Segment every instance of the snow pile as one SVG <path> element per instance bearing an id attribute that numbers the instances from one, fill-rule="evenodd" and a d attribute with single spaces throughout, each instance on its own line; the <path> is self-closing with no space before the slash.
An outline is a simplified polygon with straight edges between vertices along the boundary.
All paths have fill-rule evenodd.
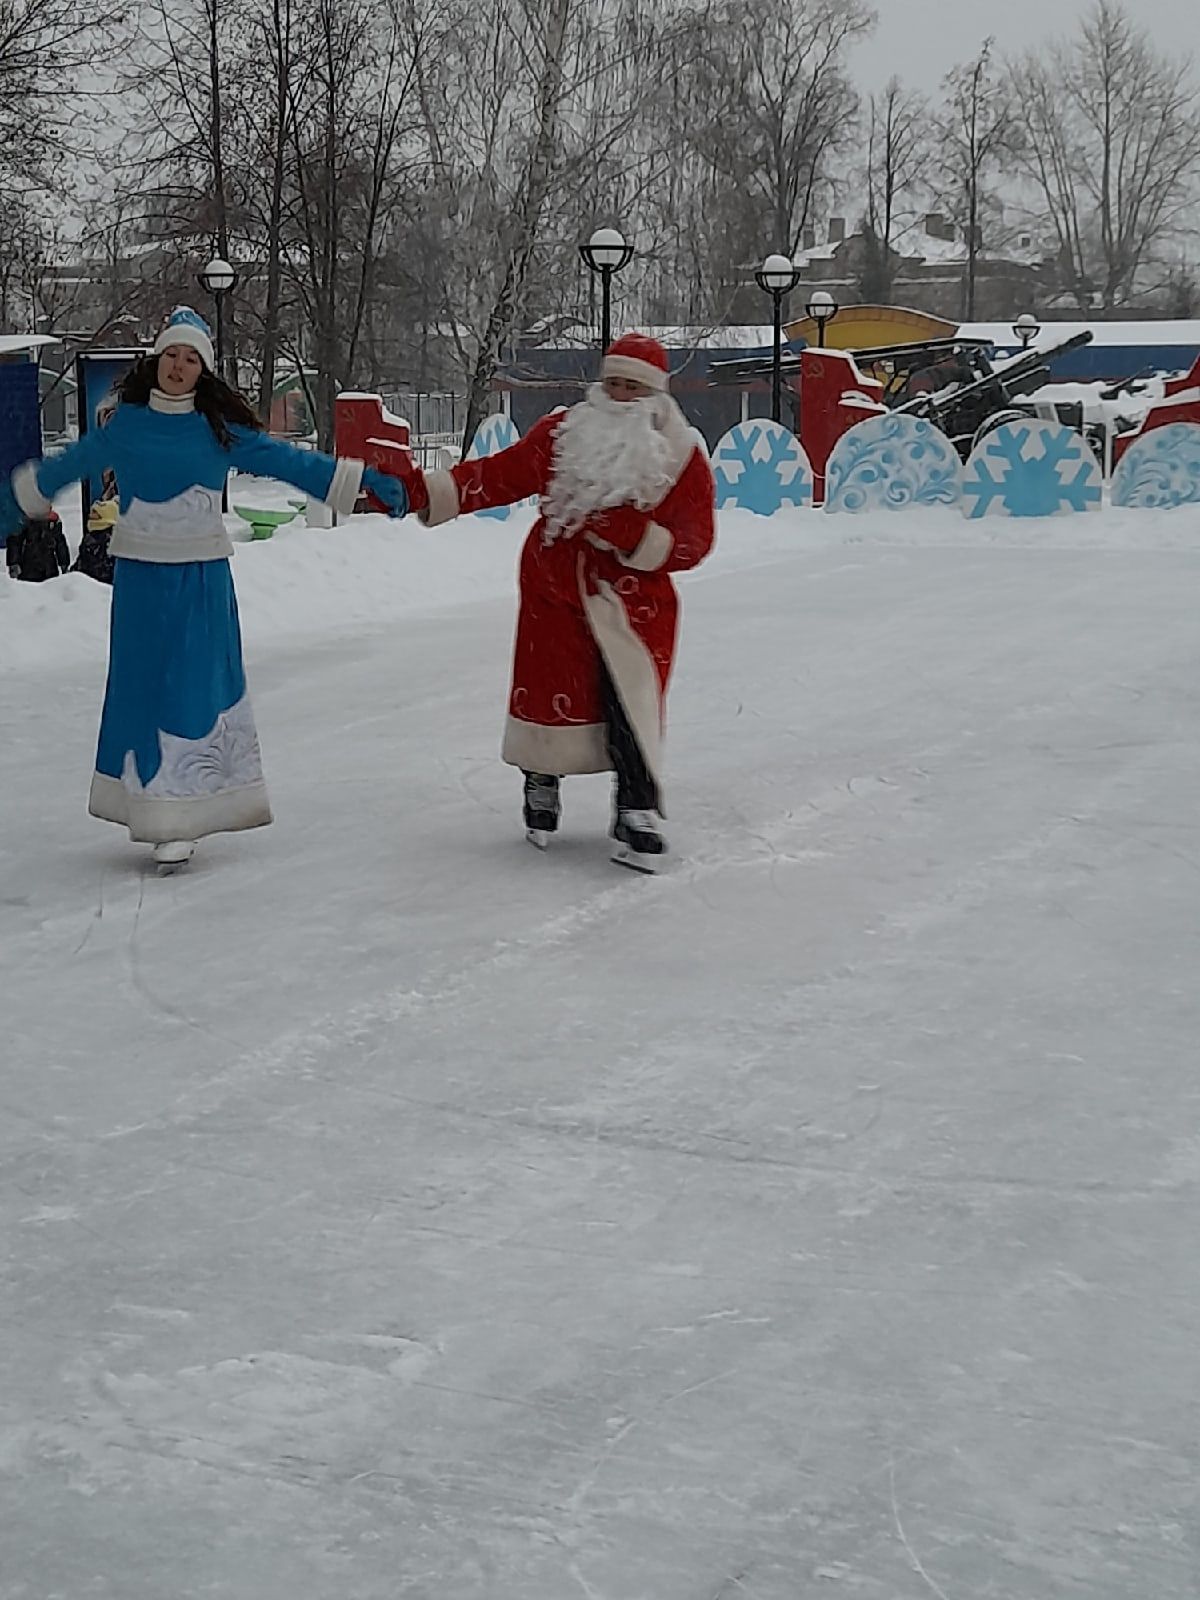
<path id="1" fill-rule="evenodd" d="M 231 512 L 227 523 L 236 542 L 234 572 L 248 650 L 287 640 L 385 629 L 408 618 L 515 595 L 517 554 L 534 516 L 524 508 L 504 521 L 474 515 L 431 530 L 414 518 L 396 522 L 381 515 L 357 516 L 332 529 L 307 528 L 301 520 L 281 527 L 271 540 L 250 542 L 246 523 Z M 1186 507 L 1171 513 L 1108 509 L 1100 516 L 1042 520 L 967 522 L 955 508 L 876 513 L 850 518 L 788 507 L 771 518 L 733 510 L 720 513 L 717 551 L 697 573 L 683 575 L 683 584 L 718 580 L 722 574 L 767 562 L 787 551 L 869 546 L 979 548 L 990 545 L 1087 549 L 1200 549 L 1200 508 Z M 70 574 L 40 585 L 0 581 L 0 670 L 29 670 L 105 659 L 110 590 L 86 577 Z M 258 486 L 233 495 L 233 503 L 259 507 L 287 503 L 281 486 Z M 70 544 L 77 545 L 80 523 L 78 499 L 70 495 L 59 507 Z"/>

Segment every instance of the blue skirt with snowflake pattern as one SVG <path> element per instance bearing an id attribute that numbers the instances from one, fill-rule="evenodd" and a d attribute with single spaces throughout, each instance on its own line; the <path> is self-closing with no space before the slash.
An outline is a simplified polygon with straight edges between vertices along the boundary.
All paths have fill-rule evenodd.
<path id="1" fill-rule="evenodd" d="M 117 557 L 114 573 L 108 678 L 88 810 L 95 816 L 126 826 L 132 839 L 150 843 L 199 838 L 212 833 L 260 826 L 272 821 L 257 733 L 246 687 L 237 604 L 228 559 L 165 564 Z"/>

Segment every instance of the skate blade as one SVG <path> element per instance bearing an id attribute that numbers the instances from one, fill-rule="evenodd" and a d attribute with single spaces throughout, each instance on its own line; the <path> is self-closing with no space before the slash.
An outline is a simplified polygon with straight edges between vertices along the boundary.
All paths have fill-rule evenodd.
<path id="1" fill-rule="evenodd" d="M 155 864 L 156 875 L 161 878 L 172 876 L 186 870 L 189 865 L 189 861 L 180 861 L 178 862 L 163 862 Z"/>
<path id="2" fill-rule="evenodd" d="M 665 856 L 661 853 L 653 854 L 635 851 L 626 845 L 618 844 L 612 852 L 611 860 L 615 863 L 646 875 L 657 875 L 665 863 Z"/>
<path id="3" fill-rule="evenodd" d="M 546 851 L 553 835 L 549 831 L 538 829 L 527 829 L 525 836 L 527 842 L 540 851 Z"/>

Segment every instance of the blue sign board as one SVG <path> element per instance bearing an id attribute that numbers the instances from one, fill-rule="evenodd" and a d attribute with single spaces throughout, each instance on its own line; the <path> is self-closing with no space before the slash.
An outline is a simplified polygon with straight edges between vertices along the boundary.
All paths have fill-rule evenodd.
<path id="1" fill-rule="evenodd" d="M 0 481 L 7 480 L 14 468 L 31 459 L 40 459 L 42 452 L 39 399 L 38 364 L 30 359 L 0 360 Z"/>
<path id="2" fill-rule="evenodd" d="M 120 381 L 146 352 L 140 349 L 104 349 L 80 353 L 76 359 L 78 422 L 80 436 L 101 425 L 116 402 L 115 389 Z M 103 485 L 99 480 L 83 480 L 81 484 L 85 526 L 92 501 L 102 495 Z"/>

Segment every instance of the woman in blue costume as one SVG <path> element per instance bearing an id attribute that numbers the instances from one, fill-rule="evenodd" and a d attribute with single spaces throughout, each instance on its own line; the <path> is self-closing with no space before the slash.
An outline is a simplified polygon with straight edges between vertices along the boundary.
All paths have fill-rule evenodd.
<path id="1" fill-rule="evenodd" d="M 19 467 L 10 486 L 0 481 L 0 542 L 27 517 L 45 515 L 54 496 L 71 482 L 113 469 L 120 490 L 120 513 L 109 551 L 115 559 L 108 679 L 89 803 L 91 815 L 126 826 L 132 840 L 154 844 L 156 859 L 165 869 L 190 860 L 197 839 L 212 833 L 264 826 L 272 820 L 254 718 L 246 688 L 239 621 L 229 561 L 233 547 L 221 513 L 222 490 L 229 468 L 285 481 L 342 513 L 352 511 L 361 487 L 368 488 L 397 516 L 408 509 L 403 485 L 358 461 L 306 451 L 266 436 L 245 400 L 215 375 L 212 342 L 204 320 L 185 306 L 174 311 L 148 355 L 124 379 L 112 420 L 55 457 Z"/>

